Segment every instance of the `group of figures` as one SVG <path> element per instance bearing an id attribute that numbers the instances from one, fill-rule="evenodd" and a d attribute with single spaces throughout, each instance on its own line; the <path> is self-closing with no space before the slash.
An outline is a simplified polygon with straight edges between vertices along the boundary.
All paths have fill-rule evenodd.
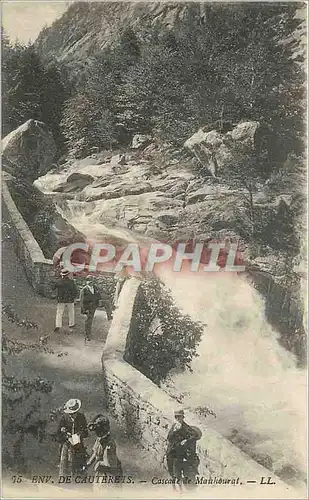
<path id="1" fill-rule="evenodd" d="M 122 465 L 117 455 L 116 443 L 111 434 L 110 421 L 106 415 L 98 414 L 89 424 L 81 408 L 81 401 L 77 399 L 70 399 L 64 406 L 57 433 L 57 439 L 60 443 L 59 472 L 60 477 L 80 477 L 81 481 L 83 477 L 92 478 L 91 483 L 96 484 L 121 484 L 124 476 Z M 113 309 L 116 305 L 122 284 L 129 277 L 126 266 L 116 279 L 116 288 L 113 302 L 105 292 L 100 290 L 95 279 L 92 275 L 88 275 L 85 284 L 79 293 L 78 289 L 71 273 L 61 265 L 57 270 L 57 279 L 55 283 L 55 287 L 57 294 L 57 306 L 55 326 L 55 331 L 59 330 L 62 326 L 63 315 L 66 308 L 68 309 L 70 331 L 75 327 L 75 302 L 79 295 L 81 313 L 86 315 L 85 324 L 85 340 L 90 341 L 92 325 L 95 313 L 98 307 L 104 307 L 108 320 L 112 319 Z M 175 421 L 168 433 L 166 451 L 165 455 L 167 468 L 174 487 L 182 487 L 182 484 L 193 486 L 198 472 L 199 459 L 196 451 L 196 443 L 202 437 L 199 429 L 189 425 L 185 422 L 183 409 L 175 412 Z M 94 432 L 97 437 L 90 457 L 83 441 L 88 437 L 90 432 Z M 93 466 L 94 475 L 88 477 L 88 470 Z"/>
<path id="2" fill-rule="evenodd" d="M 81 401 L 77 399 L 70 399 L 64 406 L 57 433 L 57 438 L 60 444 L 60 454 L 59 477 L 79 477 L 81 483 L 83 477 L 92 478 L 90 482 L 95 485 L 106 484 L 121 485 L 125 473 L 118 457 L 116 443 L 111 434 L 110 421 L 106 415 L 99 414 L 88 424 L 85 415 L 81 410 Z M 183 484 L 193 486 L 195 483 L 195 479 L 198 474 L 199 458 L 196 451 L 196 444 L 202 435 L 198 428 L 188 425 L 184 419 L 184 410 L 175 411 L 175 421 L 167 435 L 166 461 L 168 471 L 171 477 L 171 482 L 175 488 L 181 488 Z M 90 457 L 87 451 L 84 441 L 92 431 L 97 435 Z M 93 467 L 93 475 L 89 476 L 89 467 Z"/>
<path id="3" fill-rule="evenodd" d="M 66 269 L 62 268 L 57 275 L 59 275 L 54 284 L 57 298 L 57 306 L 55 324 L 55 331 L 59 331 L 63 323 L 63 315 L 66 307 L 68 311 L 69 323 L 70 332 L 75 328 L 75 303 L 78 298 L 80 302 L 81 314 L 86 316 L 85 323 L 85 341 L 90 341 L 93 321 L 95 313 L 98 307 L 103 307 L 106 312 L 109 322 L 112 318 L 113 307 L 116 305 L 119 293 L 119 288 L 122 281 L 126 278 L 121 276 L 117 281 L 114 301 L 112 302 L 108 295 L 99 289 L 95 279 L 92 275 L 88 275 L 85 284 L 80 293 L 71 273 Z"/>
<path id="4" fill-rule="evenodd" d="M 57 433 L 57 438 L 60 443 L 60 452 L 59 475 L 61 477 L 75 476 L 78 475 L 82 476 L 86 474 L 89 467 L 94 464 L 94 477 L 110 475 L 115 477 L 122 476 L 122 468 L 121 463 L 117 456 L 116 444 L 111 435 L 109 419 L 102 414 L 98 414 L 88 425 L 84 413 L 80 411 L 81 403 L 80 399 L 71 399 L 64 404 L 63 414 L 60 420 Z M 87 450 L 84 443 L 84 439 L 89 437 L 91 430 L 96 434 L 96 440 L 92 450 L 92 456 L 88 455 Z"/>

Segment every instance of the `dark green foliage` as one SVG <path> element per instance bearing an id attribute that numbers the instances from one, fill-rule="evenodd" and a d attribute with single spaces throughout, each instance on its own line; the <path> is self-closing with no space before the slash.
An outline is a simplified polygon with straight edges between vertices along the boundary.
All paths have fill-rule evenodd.
<path id="1" fill-rule="evenodd" d="M 87 156 L 93 147 L 98 144 L 98 136 L 94 132 L 94 124 L 99 120 L 99 116 L 97 116 L 93 103 L 86 94 L 78 94 L 66 102 L 64 110 L 63 117 L 61 124 L 64 131 L 64 135 L 70 148 L 70 152 L 77 158 L 81 158 Z"/>
<path id="2" fill-rule="evenodd" d="M 268 193 L 272 193 L 273 196 L 278 195 L 278 204 L 267 219 L 259 221 L 259 230 L 256 231 L 256 236 L 260 242 L 266 242 L 272 248 L 286 253 L 291 256 L 299 255 L 302 236 L 305 232 L 306 210 L 306 195 L 305 191 L 306 181 L 306 158 L 299 155 L 290 154 L 285 162 L 280 169 L 273 172 L 264 189 Z M 279 195 L 283 195 L 281 199 Z M 287 196 L 286 201 L 284 195 Z"/>
<path id="3" fill-rule="evenodd" d="M 301 22 L 294 17 L 298 4 L 264 4 L 260 7 L 255 4 L 225 5 L 205 4 L 202 20 L 196 5 L 186 5 L 186 16 L 168 28 L 161 25 L 142 25 L 135 32 L 132 28 L 120 29 L 114 45 L 95 54 L 87 61 L 83 71 L 79 68 L 77 97 L 67 105 L 63 128 L 70 149 L 80 155 L 94 144 L 98 147 L 110 148 L 118 144 L 127 145 L 135 133 L 151 133 L 165 141 L 180 145 L 201 125 L 217 124 L 216 128 L 221 131 L 229 130 L 222 124 L 237 123 L 240 119 L 255 120 L 268 124 L 280 139 L 280 154 L 293 150 L 297 151 L 302 147 L 305 77 L 301 64 L 303 56 L 294 57 L 297 47 L 294 32 Z M 79 127 L 80 122 L 84 126 L 81 134 Z M 75 104 L 85 99 L 85 105 Z"/>
<path id="4" fill-rule="evenodd" d="M 29 119 L 35 119 L 43 122 L 48 126 L 52 133 L 60 152 L 63 145 L 63 138 L 59 127 L 64 101 L 68 99 L 69 89 L 65 82 L 63 71 L 56 64 L 43 65 L 32 44 L 25 46 L 18 43 L 11 45 L 6 35 L 2 31 L 2 90 L 3 94 L 2 135 L 6 135 Z"/>
<path id="5" fill-rule="evenodd" d="M 265 246 L 293 257 L 299 253 L 300 237 L 301 232 L 297 226 L 297 221 L 304 217 L 305 196 L 302 190 L 305 184 L 304 173 L 304 161 L 299 156 L 291 155 L 278 171 L 266 151 L 254 151 L 249 144 L 230 141 L 226 137 L 226 142 L 230 150 L 230 157 L 219 171 L 225 183 L 238 190 L 238 197 L 242 204 L 234 208 L 235 215 L 240 212 L 236 229 L 241 236 L 251 244 L 257 244 L 261 247 Z M 265 198 L 260 202 L 255 202 L 255 197 L 258 192 Z M 291 199 L 290 203 L 284 199 L 284 195 Z"/>
<path id="6" fill-rule="evenodd" d="M 134 307 L 131 326 L 128 338 L 126 353 L 127 360 L 155 383 L 159 385 L 160 381 L 164 380 L 171 371 L 176 368 L 180 370 L 190 369 L 190 363 L 193 357 L 197 355 L 196 349 L 203 332 L 203 326 L 195 322 L 187 315 L 182 314 L 176 306 L 170 293 L 159 280 L 154 279 L 142 283 L 139 288 Z M 155 320 L 159 320 L 154 329 L 153 325 Z"/>
<path id="7" fill-rule="evenodd" d="M 113 46 L 91 53 L 88 58 L 69 65 L 69 72 L 62 66 L 45 67 L 32 46 L 11 45 L 3 33 L 3 130 L 5 134 L 29 118 L 41 119 L 51 128 L 58 145 L 62 146 L 63 138 L 58 127 L 62 118 L 62 130 L 69 150 L 78 157 L 89 154 L 94 147 L 108 149 L 128 144 L 135 133 L 151 133 L 165 141 L 180 145 L 200 126 L 217 122 L 219 130 L 225 130 L 223 123 L 236 123 L 241 119 L 257 120 L 268 124 L 279 138 L 281 154 L 303 149 L 304 79 L 301 52 L 294 56 L 298 49 L 294 33 L 301 22 L 294 16 L 300 4 L 268 4 L 260 6 L 253 4 L 227 5 L 206 4 L 203 8 L 204 14 L 200 18 L 200 9 L 194 4 L 186 6 L 184 18 L 168 27 L 157 24 L 141 24 L 137 30 L 130 27 L 118 28 L 118 34 L 113 33 Z M 63 17 L 68 17 L 81 9 L 85 16 L 94 16 L 95 6 L 74 5 Z M 86 33 L 80 21 L 74 32 L 68 34 L 71 43 L 80 40 Z M 64 112 L 63 101 L 67 100 Z"/>
<path id="8" fill-rule="evenodd" d="M 299 235 L 294 231 L 295 219 L 297 215 L 294 210 L 294 206 L 289 207 L 283 200 L 279 202 L 277 207 L 272 211 L 269 210 L 267 216 L 263 218 L 263 216 L 257 218 L 255 232 L 255 238 L 256 240 L 268 245 L 276 251 L 280 251 L 295 257 L 299 252 Z M 257 215 L 259 215 L 257 211 L 256 209 Z"/>
<path id="9" fill-rule="evenodd" d="M 254 237 L 257 223 L 253 198 L 254 193 L 257 191 L 259 185 L 265 181 L 269 175 L 269 164 L 268 159 L 264 153 L 258 154 L 249 144 L 243 143 L 237 143 L 234 141 L 229 141 L 226 137 L 226 143 L 230 150 L 230 156 L 225 163 L 221 170 L 218 174 L 221 174 L 225 182 L 229 184 L 233 187 L 239 190 L 239 196 L 243 197 L 247 213 L 249 217 L 251 228 L 248 237 Z"/>
<path id="10" fill-rule="evenodd" d="M 27 436 L 32 436 L 38 440 L 38 444 L 47 437 L 47 427 L 49 420 L 53 418 L 57 410 L 53 410 L 50 414 L 44 412 L 43 407 L 44 401 L 53 389 L 53 383 L 39 375 L 33 379 L 18 375 L 18 358 L 26 352 L 49 354 L 61 357 L 67 355 L 67 352 L 56 352 L 48 346 L 48 336 L 40 336 L 37 341 L 22 341 L 7 334 L 2 329 L 2 437 L 3 441 L 2 458 L 3 467 L 16 472 L 23 473 L 27 472 L 27 463 L 23 451 Z M 2 318 L 4 326 L 6 320 L 15 325 L 21 332 L 24 339 L 31 330 L 38 330 L 38 325 L 27 318 L 20 318 L 10 304 L 2 304 Z"/>
<path id="11" fill-rule="evenodd" d="M 45 437 L 47 418 L 41 413 L 42 397 L 50 393 L 52 389 L 52 383 L 38 376 L 37 378 L 32 380 L 16 376 L 12 370 L 12 357 L 18 356 L 27 349 L 36 352 L 52 352 L 40 340 L 36 343 L 26 343 L 10 337 L 8 337 L 3 331 L 2 336 L 2 437 L 5 444 L 2 457 L 4 466 L 19 472 L 25 472 L 27 465 L 24 458 L 22 450 L 25 439 L 27 435 L 33 436 L 40 441 Z M 34 323 L 26 319 L 20 320 L 10 305 L 3 305 L 3 313 L 8 319 L 19 327 L 24 327 L 28 330 L 38 327 Z"/>
<path id="12" fill-rule="evenodd" d="M 94 53 L 84 70 L 85 74 L 80 76 L 77 93 L 66 104 L 61 125 L 70 151 L 75 157 L 80 158 L 89 154 L 94 146 L 103 149 L 111 149 L 119 143 L 128 143 L 135 128 L 134 123 L 134 117 L 130 112 L 130 105 L 127 101 L 126 96 L 121 92 L 127 72 L 131 66 L 135 64 L 139 56 L 139 43 L 133 29 L 120 30 L 118 41 L 112 50 L 108 49 Z"/>

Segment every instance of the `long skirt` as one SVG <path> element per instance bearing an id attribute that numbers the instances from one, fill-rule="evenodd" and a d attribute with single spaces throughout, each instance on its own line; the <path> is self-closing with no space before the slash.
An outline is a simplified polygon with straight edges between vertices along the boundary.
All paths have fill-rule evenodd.
<path id="1" fill-rule="evenodd" d="M 80 444 L 73 447 L 70 443 L 65 442 L 61 448 L 60 457 L 59 476 L 73 476 L 77 474 L 80 474 L 85 471 L 86 467 L 87 458 L 86 451 L 83 444 Z"/>
<path id="2" fill-rule="evenodd" d="M 95 477 L 93 487 L 95 491 L 109 487 L 114 487 L 121 488 L 122 484 L 123 470 L 119 460 L 118 467 L 117 469 L 107 466 L 100 465 L 95 472 Z"/>

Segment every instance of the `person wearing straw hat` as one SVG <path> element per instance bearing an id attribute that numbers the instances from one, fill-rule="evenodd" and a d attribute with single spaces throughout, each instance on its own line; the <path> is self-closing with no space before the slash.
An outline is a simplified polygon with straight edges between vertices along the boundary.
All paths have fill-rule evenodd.
<path id="1" fill-rule="evenodd" d="M 88 430 L 86 416 L 80 411 L 81 405 L 81 401 L 75 398 L 67 401 L 63 408 L 63 414 L 60 420 L 57 433 L 58 440 L 60 443 L 60 458 L 59 475 L 62 476 L 70 475 L 79 472 L 81 472 L 86 469 L 87 455 L 83 440 L 88 437 Z"/>
<path id="2" fill-rule="evenodd" d="M 168 442 L 166 455 L 168 471 L 177 484 L 181 486 L 182 482 L 188 485 L 193 486 L 195 483 L 195 478 L 198 473 L 199 458 L 196 452 L 196 443 L 202 436 L 201 431 L 196 427 L 188 425 L 185 421 L 184 411 L 182 409 L 174 411 L 174 414 L 176 422 L 172 426 L 168 434 L 167 439 Z"/>
<path id="3" fill-rule="evenodd" d="M 54 331 L 58 331 L 62 326 L 62 322 L 64 311 L 66 307 L 68 308 L 69 322 L 69 327 L 71 332 L 75 325 L 75 318 L 74 303 L 76 298 L 78 294 L 78 290 L 76 285 L 70 274 L 70 272 L 66 269 L 62 269 L 60 275 L 61 276 L 56 282 L 55 287 L 57 291 L 57 301 L 58 301 L 56 314 L 55 327 Z"/>

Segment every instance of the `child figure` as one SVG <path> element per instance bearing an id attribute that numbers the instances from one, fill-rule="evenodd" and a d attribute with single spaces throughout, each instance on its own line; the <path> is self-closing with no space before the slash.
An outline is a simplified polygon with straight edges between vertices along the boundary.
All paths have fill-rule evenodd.
<path id="1" fill-rule="evenodd" d="M 101 414 L 98 414 L 88 426 L 88 430 L 96 432 L 97 438 L 92 450 L 93 452 L 87 463 L 89 467 L 95 461 L 94 469 L 95 473 L 95 479 L 94 484 L 110 484 L 121 483 L 123 474 L 121 462 L 117 456 L 116 444 L 110 433 L 110 423 L 108 418 Z M 108 476 L 107 480 L 103 480 L 103 476 Z"/>

